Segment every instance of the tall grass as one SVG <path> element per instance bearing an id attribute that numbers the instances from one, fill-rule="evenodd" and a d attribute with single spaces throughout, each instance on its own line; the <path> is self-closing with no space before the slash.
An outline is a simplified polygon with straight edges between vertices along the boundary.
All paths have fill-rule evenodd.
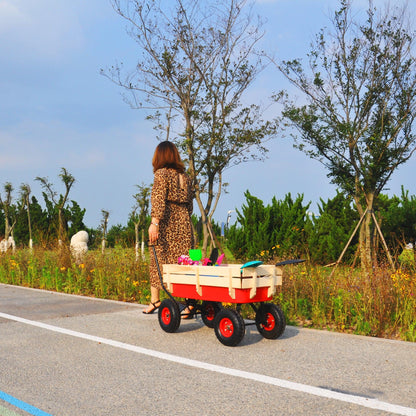
<path id="1" fill-rule="evenodd" d="M 117 249 L 108 250 L 104 255 L 99 251 L 89 251 L 81 264 L 77 264 L 72 261 L 69 252 L 35 250 L 32 254 L 27 250 L 20 250 L 11 255 L 7 254 L 0 256 L 0 283 L 6 283 L 81 295 L 132 302 L 148 303 L 150 296 L 149 278 L 147 261 L 136 261 L 134 249 Z"/>
<path id="2" fill-rule="evenodd" d="M 304 266 L 285 266 L 282 289 L 278 296 L 278 300 L 283 308 L 287 319 L 293 323 L 297 322 L 305 326 L 379 337 L 396 338 L 416 342 L 416 276 L 414 272 L 400 269 L 394 273 L 389 272 L 389 268 L 378 268 L 371 277 L 367 277 L 357 269 L 339 267 L 332 277 L 330 277 L 331 268 Z"/>
<path id="3" fill-rule="evenodd" d="M 276 296 L 276 302 L 281 305 L 289 323 L 311 327 L 371 336 L 394 338 L 416 342 L 416 271 L 400 269 L 392 274 L 387 267 L 377 269 L 372 277 L 367 277 L 357 269 L 338 267 L 335 273 L 330 277 L 331 269 L 303 264 L 284 267 L 283 286 Z M 150 291 L 148 267 L 147 261 L 136 261 L 134 249 L 108 249 L 103 256 L 100 251 L 91 251 L 86 255 L 83 263 L 77 264 L 73 262 L 68 252 L 34 250 L 33 254 L 26 250 L 20 250 L 13 254 L 7 253 L 0 256 L 0 282 L 68 293 L 132 302 L 148 303 L 150 299 Z"/>

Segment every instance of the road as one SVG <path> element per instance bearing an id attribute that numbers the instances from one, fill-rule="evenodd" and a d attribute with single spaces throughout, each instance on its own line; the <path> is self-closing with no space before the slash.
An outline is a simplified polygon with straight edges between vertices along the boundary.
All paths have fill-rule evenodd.
<path id="1" fill-rule="evenodd" d="M 212 329 L 205 327 L 200 319 L 182 321 L 179 330 L 171 335 L 161 330 L 156 314 L 144 316 L 141 305 L 87 298 L 0 284 L 0 416 L 33 415 L 37 416 L 172 415 L 192 414 L 215 415 L 397 415 L 416 415 L 416 344 L 292 327 L 288 326 L 282 337 L 276 340 L 267 340 L 261 337 L 254 326 L 247 327 L 244 339 L 237 347 L 226 347 L 218 341 Z"/>

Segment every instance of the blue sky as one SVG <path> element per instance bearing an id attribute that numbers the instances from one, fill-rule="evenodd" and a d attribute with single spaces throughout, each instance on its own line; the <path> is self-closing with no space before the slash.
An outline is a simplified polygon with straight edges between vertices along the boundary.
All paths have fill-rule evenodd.
<path id="1" fill-rule="evenodd" d="M 108 0 L 0 0 L 0 193 L 5 182 L 11 182 L 16 190 L 14 195 L 17 199 L 20 183 L 29 183 L 33 193 L 42 204 L 41 189 L 35 177 L 47 177 L 54 185 L 57 192 L 64 192 L 58 177 L 61 167 L 65 167 L 77 180 L 69 196 L 86 209 L 85 222 L 88 227 L 97 227 L 101 219 L 101 209 L 109 210 L 109 226 L 119 223 L 125 225 L 134 202 L 132 196 L 136 191 L 135 184 L 152 183 L 151 159 L 157 142 L 155 133 L 141 110 L 134 110 L 122 101 L 121 90 L 100 74 L 100 70 L 122 60 L 127 67 L 134 67 L 137 54 L 136 43 L 125 33 L 125 21 L 115 13 Z M 227 194 L 222 196 L 214 218 L 219 222 L 226 220 L 228 210 L 239 208 L 244 202 L 244 191 L 248 190 L 268 204 L 272 198 L 283 199 L 287 193 L 304 195 L 304 202 L 312 201 L 311 210 L 316 212 L 316 203 L 333 197 L 336 192 L 334 186 L 330 184 L 323 166 L 292 147 L 292 143 L 277 138 L 269 143 L 270 152 L 266 161 L 243 164 L 226 171 L 224 180 L 230 183 Z M 330 11 L 338 4 L 333 0 L 258 0 L 256 7 L 258 13 L 268 19 L 265 28 L 264 47 L 282 59 L 304 56 L 314 34 L 322 27 L 329 24 Z M 288 86 L 280 74 L 271 68 L 261 75 L 249 97 L 254 102 L 267 98 L 272 92 Z M 416 156 L 396 172 L 389 183 L 386 193 L 400 195 L 401 184 L 412 194 L 416 194 L 414 175 L 416 160 Z M 365 7 L 367 1 L 355 0 L 355 7 Z M 376 0 L 375 4 L 385 4 L 380 0 Z"/>

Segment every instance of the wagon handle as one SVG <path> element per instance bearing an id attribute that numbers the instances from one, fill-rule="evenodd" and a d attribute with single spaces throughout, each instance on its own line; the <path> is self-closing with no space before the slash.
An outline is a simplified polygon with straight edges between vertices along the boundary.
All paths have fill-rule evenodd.
<path id="1" fill-rule="evenodd" d="M 163 279 L 162 273 L 160 267 L 155 248 L 155 245 L 153 244 L 150 246 L 152 247 L 158 272 L 161 285 L 163 289 L 172 300 L 176 303 L 176 301 L 169 291 L 167 289 L 164 284 Z"/>

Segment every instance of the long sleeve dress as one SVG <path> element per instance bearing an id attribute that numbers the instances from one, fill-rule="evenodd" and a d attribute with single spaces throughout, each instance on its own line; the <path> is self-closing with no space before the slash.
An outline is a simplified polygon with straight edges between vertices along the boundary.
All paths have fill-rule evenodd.
<path id="1" fill-rule="evenodd" d="M 191 220 L 191 216 L 193 209 L 193 203 L 194 193 L 190 178 L 186 174 L 182 174 L 171 168 L 163 168 L 155 171 L 151 197 L 151 217 L 159 219 L 159 238 L 156 246 L 155 246 L 159 264 L 162 272 L 162 264 L 177 264 L 179 256 L 188 254 L 190 249 L 194 247 L 194 238 Z M 154 256 L 152 251 L 150 251 L 150 264 L 149 266 L 151 286 L 161 289 L 161 285 Z"/>

